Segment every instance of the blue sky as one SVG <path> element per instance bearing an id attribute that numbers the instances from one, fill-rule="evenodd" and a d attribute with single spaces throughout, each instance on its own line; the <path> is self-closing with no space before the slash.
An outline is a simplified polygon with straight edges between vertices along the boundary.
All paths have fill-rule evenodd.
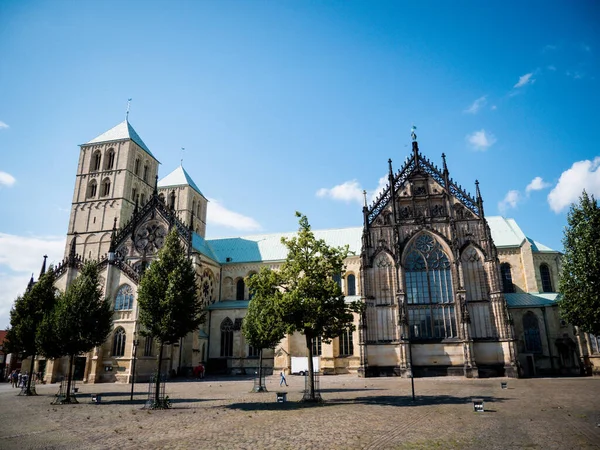
<path id="1" fill-rule="evenodd" d="M 10 305 L 47 252 L 52 262 L 62 259 L 79 146 L 124 120 L 127 98 L 132 98 L 130 122 L 162 164 L 159 175 L 165 176 L 179 164 L 183 152 L 184 166 L 210 201 L 208 237 L 295 230 L 295 210 L 306 213 L 314 228 L 361 226 L 360 190 L 376 191 L 391 157 L 396 170 L 409 153 L 411 124 L 417 124 L 420 150 L 439 166 L 444 151 L 452 177 L 473 194 L 475 178 L 480 181 L 486 214 L 514 217 L 528 236 L 560 251 L 568 206 L 584 188 L 600 197 L 599 103 L 599 6 L 597 2 L 451 2 L 281 1 L 95 2 L 6 0 L 0 3 L 0 327 L 7 325 Z"/>

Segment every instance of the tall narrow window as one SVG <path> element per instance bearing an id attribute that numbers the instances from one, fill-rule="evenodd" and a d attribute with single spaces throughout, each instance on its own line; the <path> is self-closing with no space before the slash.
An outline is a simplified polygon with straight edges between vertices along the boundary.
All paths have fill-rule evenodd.
<path id="1" fill-rule="evenodd" d="M 143 192 L 141 195 L 140 193 L 140 204 L 139 202 L 140 207 L 144 205 L 145 203 L 145 196 Z"/>
<path id="2" fill-rule="evenodd" d="M 453 338 L 457 337 L 457 330 L 451 269 L 450 263 L 440 244 L 431 236 L 427 234 L 419 235 L 408 249 L 405 263 L 406 293 L 411 337 L 419 339 L 432 339 Z"/>
<path id="3" fill-rule="evenodd" d="M 258 347 L 254 347 L 250 345 L 249 344 L 248 351 L 248 357 L 252 358 L 259 357 L 260 355 L 260 350 Z"/>
<path id="4" fill-rule="evenodd" d="M 542 347 L 540 335 L 539 323 L 537 318 L 532 311 L 528 311 L 523 317 L 523 324 L 525 347 L 525 351 L 533 353 L 542 353 Z"/>
<path id="5" fill-rule="evenodd" d="M 117 357 L 124 356 L 125 351 L 126 337 L 125 331 L 122 327 L 118 327 L 115 332 L 113 342 L 113 356 Z"/>
<path id="6" fill-rule="evenodd" d="M 490 317 L 489 293 L 485 271 L 481 255 L 474 247 L 470 247 L 465 250 L 461 256 L 466 294 L 467 307 L 471 320 L 470 324 L 471 336 L 474 338 L 488 338 L 495 337 L 496 333 Z"/>
<path id="7" fill-rule="evenodd" d="M 115 153 L 114 149 L 110 148 L 107 152 L 105 159 L 105 170 L 110 170 L 114 168 Z"/>
<path id="8" fill-rule="evenodd" d="M 233 323 L 230 318 L 225 318 L 221 324 L 220 330 L 221 332 L 221 340 L 220 357 L 229 357 L 233 356 Z"/>
<path id="9" fill-rule="evenodd" d="M 543 292 L 553 292 L 553 288 L 552 283 L 550 270 L 548 265 L 544 263 L 540 265 L 540 272 Z"/>
<path id="10" fill-rule="evenodd" d="M 140 159 L 138 158 L 136 158 L 134 165 L 134 173 L 139 176 L 140 164 Z"/>
<path id="11" fill-rule="evenodd" d="M 193 200 L 192 205 L 192 213 L 195 214 L 196 212 L 196 202 L 197 201 Z"/>
<path id="12" fill-rule="evenodd" d="M 105 179 L 103 182 L 102 187 L 102 197 L 105 197 L 110 195 L 110 188 L 111 184 L 109 179 Z"/>
<path id="13" fill-rule="evenodd" d="M 137 188 L 133 188 L 132 191 L 132 200 L 135 202 L 137 198 Z"/>
<path id="14" fill-rule="evenodd" d="M 236 287 L 236 300 L 244 300 L 245 294 L 245 284 L 243 279 L 239 279 L 237 282 Z"/>
<path id="15" fill-rule="evenodd" d="M 124 285 L 119 288 L 115 300 L 115 305 L 114 310 L 129 310 L 133 309 L 133 292 L 131 286 L 127 285 Z"/>
<path id="16" fill-rule="evenodd" d="M 349 356 L 354 354 L 353 333 L 352 331 L 348 330 L 342 334 L 339 338 L 340 350 L 340 356 Z"/>
<path id="17" fill-rule="evenodd" d="M 144 352 L 144 356 L 147 357 L 152 357 L 153 355 L 154 344 L 152 336 L 149 336 L 145 338 Z"/>
<path id="18" fill-rule="evenodd" d="M 594 335 L 590 334 L 588 334 L 588 335 L 590 339 L 590 343 L 592 354 L 596 354 L 600 353 L 600 338 Z"/>
<path id="19" fill-rule="evenodd" d="M 88 187 L 87 198 L 93 198 L 96 196 L 97 190 L 97 184 L 96 180 L 92 180 L 89 184 Z"/>
<path id="20" fill-rule="evenodd" d="M 500 266 L 502 283 L 503 287 L 503 293 L 514 293 L 515 291 L 514 285 L 512 279 L 511 268 L 510 264 L 506 263 L 502 263 Z"/>
<path id="21" fill-rule="evenodd" d="M 322 340 L 321 336 L 318 336 L 312 339 L 312 348 L 313 356 L 321 356 L 322 354 Z"/>
<path id="22" fill-rule="evenodd" d="M 92 171 L 96 171 L 100 170 L 101 164 L 101 155 L 100 151 L 97 151 L 93 153 L 92 160 L 91 169 Z"/>
<path id="23" fill-rule="evenodd" d="M 347 294 L 348 296 L 352 296 L 356 295 L 356 280 L 355 275 L 351 274 L 349 275 L 348 275 L 346 279 L 347 287 Z"/>
<path id="24" fill-rule="evenodd" d="M 149 168 L 147 164 L 144 166 L 143 175 L 143 181 L 146 182 L 148 181 L 148 176 Z"/>
<path id="25" fill-rule="evenodd" d="M 342 289 L 342 279 L 341 274 L 337 274 L 333 276 L 333 279 L 339 287 L 341 291 Z"/>

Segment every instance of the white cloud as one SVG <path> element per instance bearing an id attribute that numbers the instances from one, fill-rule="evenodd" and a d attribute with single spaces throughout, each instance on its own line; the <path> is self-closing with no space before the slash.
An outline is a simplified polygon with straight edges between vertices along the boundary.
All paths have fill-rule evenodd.
<path id="1" fill-rule="evenodd" d="M 510 190 L 502 201 L 498 203 L 498 208 L 502 214 L 505 214 L 508 209 L 512 208 L 516 208 L 521 198 L 519 191 L 515 190 Z"/>
<path id="2" fill-rule="evenodd" d="M 212 224 L 219 225 L 238 230 L 251 231 L 257 231 L 262 229 L 261 225 L 254 219 L 227 209 L 218 201 L 214 199 L 209 199 L 207 214 L 207 221 Z"/>
<path id="3" fill-rule="evenodd" d="M 528 194 L 532 191 L 542 190 L 551 186 L 551 183 L 544 182 L 542 178 L 542 177 L 537 176 L 539 177 L 535 177 L 528 185 L 527 184 L 526 191 Z"/>
<path id="4" fill-rule="evenodd" d="M 2 121 L 0 121 L 0 129 L 5 129 L 9 128 L 9 125 Z"/>
<path id="5" fill-rule="evenodd" d="M 350 180 L 330 188 L 322 188 L 317 191 L 316 196 L 322 198 L 327 197 L 348 203 L 352 202 L 363 203 L 363 190 L 360 185 L 356 180 Z"/>
<path id="6" fill-rule="evenodd" d="M 61 261 L 64 253 L 65 245 L 65 238 L 53 236 L 46 237 L 40 236 L 22 236 L 0 233 L 0 329 L 5 328 L 9 323 L 9 311 L 16 297 L 23 293 L 33 272 L 37 278 L 43 259 L 44 254 L 48 255 L 48 264 L 55 264 Z"/>
<path id="7" fill-rule="evenodd" d="M 482 96 L 474 101 L 471 105 L 470 107 L 463 111 L 466 113 L 473 114 L 477 114 L 477 113 L 487 102 L 486 96 Z"/>
<path id="8" fill-rule="evenodd" d="M 579 161 L 574 163 L 571 168 L 562 173 L 557 184 L 548 195 L 548 202 L 551 208 L 555 213 L 559 213 L 577 201 L 583 190 L 586 190 L 588 194 L 600 197 L 600 157 L 595 157 L 593 161 L 587 160 Z"/>
<path id="9" fill-rule="evenodd" d="M 544 47 L 542 51 L 545 53 L 546 52 L 548 52 L 553 51 L 557 49 L 557 46 L 555 45 L 551 45 L 549 44 Z"/>
<path id="10" fill-rule="evenodd" d="M 553 65 L 549 65 L 548 64 L 547 69 L 551 71 L 555 71 L 557 70 L 555 66 Z"/>
<path id="11" fill-rule="evenodd" d="M 482 130 L 474 132 L 466 136 L 466 139 L 473 149 L 482 151 L 486 150 L 498 141 L 492 134 L 487 133 L 483 128 Z"/>
<path id="12" fill-rule="evenodd" d="M 16 181 L 16 179 L 10 174 L 6 172 L 0 171 L 0 186 L 6 186 L 11 187 Z"/>
<path id="13" fill-rule="evenodd" d="M 520 88 L 524 86 L 529 84 L 533 84 L 535 81 L 535 79 L 532 79 L 533 73 L 532 71 L 532 73 L 528 73 L 520 77 L 518 82 L 512 87 L 516 88 Z"/>
<path id="14" fill-rule="evenodd" d="M 317 197 L 326 198 L 330 198 L 334 200 L 341 201 L 348 203 L 354 202 L 363 205 L 364 203 L 364 190 L 358 181 L 354 180 L 350 180 L 330 188 L 321 188 L 316 193 Z M 387 187 L 388 181 L 388 176 L 384 175 L 379 179 L 377 187 L 373 190 L 367 190 L 367 197 L 369 202 L 372 203 L 383 190 Z"/>
<path id="15" fill-rule="evenodd" d="M 497 106 L 495 105 L 493 105 L 489 108 L 492 110 L 497 110 Z"/>

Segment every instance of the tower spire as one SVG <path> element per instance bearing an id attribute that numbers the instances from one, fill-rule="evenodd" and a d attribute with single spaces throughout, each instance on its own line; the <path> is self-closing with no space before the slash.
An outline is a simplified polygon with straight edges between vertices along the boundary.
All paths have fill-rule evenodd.
<path id="1" fill-rule="evenodd" d="M 475 180 L 476 190 L 476 199 L 479 211 L 479 213 L 482 218 L 484 217 L 483 200 L 481 196 L 478 180 Z"/>
<path id="2" fill-rule="evenodd" d="M 132 100 L 132 98 L 128 98 L 127 104 L 126 117 L 126 121 L 128 121 L 128 118 L 130 110 L 130 104 Z"/>
<path id="3" fill-rule="evenodd" d="M 46 261 L 48 256 L 46 255 L 44 255 L 43 258 L 43 263 L 41 269 L 39 278 L 40 277 L 45 274 L 46 270 Z"/>

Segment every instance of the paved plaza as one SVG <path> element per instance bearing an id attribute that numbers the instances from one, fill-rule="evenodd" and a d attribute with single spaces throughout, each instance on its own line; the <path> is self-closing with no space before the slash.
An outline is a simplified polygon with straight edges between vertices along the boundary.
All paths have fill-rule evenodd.
<path id="1" fill-rule="evenodd" d="M 52 406 L 51 402 L 59 385 L 38 385 L 38 397 L 21 397 L 6 383 L 0 384 L 0 449 L 197 449 L 259 449 L 263 448 L 288 449 L 583 449 L 600 448 L 600 378 L 499 379 L 425 378 L 415 379 L 417 399 L 412 403 L 410 380 L 398 378 L 359 378 L 350 375 L 321 377 L 323 405 L 301 404 L 304 377 L 288 376 L 288 402 L 275 403 L 279 383 L 278 376 L 267 377 L 268 393 L 250 393 L 252 380 L 230 378 L 167 382 L 167 392 L 173 403 L 173 409 L 166 411 L 142 410 L 147 396 L 147 383 L 136 384 L 134 402 L 130 401 L 130 385 L 114 384 L 79 385 L 78 405 Z M 484 413 L 473 412 L 472 398 L 484 399 Z M 91 404 L 91 393 L 102 393 L 101 404 Z M 508 381 L 508 389 L 501 389 L 501 381 Z"/>

